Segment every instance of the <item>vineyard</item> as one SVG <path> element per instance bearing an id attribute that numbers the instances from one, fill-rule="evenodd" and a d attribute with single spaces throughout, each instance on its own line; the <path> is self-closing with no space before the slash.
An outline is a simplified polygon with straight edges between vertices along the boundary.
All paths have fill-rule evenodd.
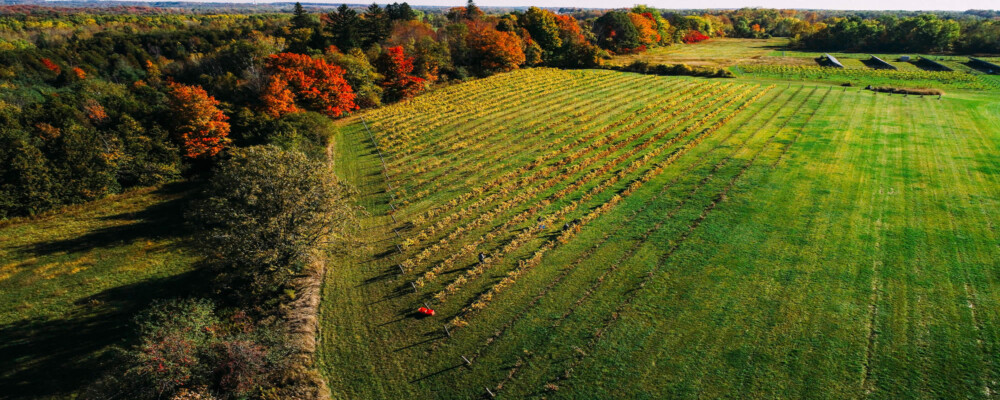
<path id="1" fill-rule="evenodd" d="M 365 240 L 328 274 L 321 317 L 320 362 L 336 398 L 497 398 L 561 397 L 627 398 L 724 397 L 746 392 L 761 397 L 796 397 L 819 392 L 842 398 L 880 390 L 885 396 L 940 393 L 944 387 L 974 396 L 995 389 L 994 353 L 997 311 L 993 280 L 983 269 L 997 254 L 994 227 L 969 221 L 994 221 L 996 160 L 984 158 L 996 149 L 997 137 L 985 133 L 999 122 L 982 108 L 965 121 L 951 107 L 984 103 L 983 97 L 943 100 L 894 97 L 832 86 L 774 85 L 752 81 L 657 77 L 604 71 L 533 69 L 446 87 L 399 105 L 370 111 L 344 123 L 338 142 L 338 173 L 358 186 L 370 216 L 364 221 Z M 918 234 L 912 229 L 932 214 L 940 218 L 936 231 Z M 942 242 L 950 231 L 973 233 L 954 243 Z M 983 163 L 978 170 L 959 168 L 963 158 Z M 420 306 L 435 310 L 433 316 L 416 313 Z"/>

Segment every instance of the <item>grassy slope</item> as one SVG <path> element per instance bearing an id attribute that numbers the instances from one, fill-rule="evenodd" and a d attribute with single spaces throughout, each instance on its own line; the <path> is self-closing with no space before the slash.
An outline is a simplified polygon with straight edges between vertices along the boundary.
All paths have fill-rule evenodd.
<path id="1" fill-rule="evenodd" d="M 129 334 L 132 314 L 152 299 L 184 293 L 195 257 L 185 246 L 178 216 L 182 209 L 185 190 L 178 185 L 163 188 L 140 190 L 85 205 L 59 210 L 40 218 L 16 222 L 0 228 L 0 393 L 2 398 L 63 398 L 90 382 L 101 371 L 98 367 L 109 346 L 121 343 Z"/>
<path id="2" fill-rule="evenodd" d="M 435 289 L 407 295 L 408 280 L 395 276 L 394 238 L 380 162 L 360 123 L 347 123 L 338 141 L 339 172 L 367 193 L 362 202 L 373 214 L 364 223 L 370 244 L 357 250 L 329 274 L 324 294 L 321 362 L 336 396 L 345 398 L 470 397 L 485 393 L 484 386 L 508 399 L 543 394 L 559 397 L 714 397 L 738 394 L 769 397 L 896 397 L 981 396 L 988 382 L 996 380 L 997 309 L 995 223 L 998 126 L 996 97 L 960 93 L 944 100 L 878 96 L 863 91 L 793 86 L 772 91 L 609 213 L 584 228 L 573 241 L 546 254 L 542 264 L 500 295 L 451 339 L 444 340 L 441 324 L 511 268 L 509 261 L 438 308 L 441 316 L 417 321 L 410 313 Z M 419 187 L 435 188 L 399 214 L 400 219 L 456 196 L 468 188 L 541 152 L 531 136 L 503 143 L 505 135 L 489 135 L 481 140 L 502 145 L 418 154 L 399 164 L 412 166 L 444 157 L 444 167 L 431 172 L 390 171 L 403 185 L 433 176 Z M 621 75 L 614 78 L 595 75 L 567 87 L 582 112 L 614 101 L 597 101 L 624 91 L 635 104 L 599 112 L 607 125 L 655 98 L 658 86 L 666 83 L 704 85 L 706 81 Z M 527 116 L 519 123 L 508 122 L 502 110 L 463 120 L 473 109 L 446 116 L 459 125 L 438 128 L 429 138 L 446 141 L 451 132 L 522 128 L 525 121 L 561 118 L 569 109 L 527 97 L 504 100 Z M 603 93 L 584 82 L 608 80 L 638 88 Z M 475 93 L 456 93 L 456 105 L 475 103 Z M 415 127 L 432 117 L 415 114 L 404 118 Z M 462 354 L 474 360 L 472 368 L 463 367 Z M 586 133 L 570 130 L 556 134 L 578 137 Z"/>
<path id="3" fill-rule="evenodd" d="M 675 44 L 663 47 L 657 47 L 639 54 L 615 56 L 611 63 L 617 65 L 625 65 L 636 60 L 640 60 L 652 63 L 671 64 L 682 64 L 717 67 L 722 67 L 740 64 L 750 64 L 763 62 L 799 65 L 815 65 L 813 61 L 799 57 L 776 58 L 768 56 L 775 53 L 781 54 L 781 49 L 788 45 L 788 38 L 755 39 L 716 38 L 694 44 Z"/>

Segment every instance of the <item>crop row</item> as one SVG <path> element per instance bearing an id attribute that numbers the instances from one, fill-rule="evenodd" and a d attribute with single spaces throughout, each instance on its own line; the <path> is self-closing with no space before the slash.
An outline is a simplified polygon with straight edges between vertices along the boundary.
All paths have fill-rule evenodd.
<path id="1" fill-rule="evenodd" d="M 618 90 L 610 98 L 596 99 L 579 103 L 580 109 L 557 118 L 549 119 L 536 117 L 535 120 L 548 122 L 539 128 L 532 124 L 523 128 L 502 127 L 498 129 L 519 129 L 518 134 L 498 134 L 491 132 L 484 134 L 487 138 L 495 136 L 506 139 L 506 144 L 499 147 L 506 148 L 513 142 L 533 148 L 543 145 L 547 147 L 556 146 L 573 136 L 562 134 L 575 128 L 580 129 L 582 124 L 592 125 L 592 121 L 600 119 L 604 110 L 611 109 L 616 101 L 630 95 L 626 87 L 625 90 Z M 408 180 L 413 182 L 412 190 L 419 190 L 405 200 L 409 202 L 420 200 L 432 191 L 448 185 L 451 181 L 441 177 L 451 176 L 452 180 L 465 179 L 472 173 L 480 175 L 492 176 L 491 170 L 505 168 L 504 158 L 510 155 L 504 152 L 490 152 L 488 157 L 480 154 L 483 147 L 498 147 L 495 141 L 485 139 L 471 149 L 476 151 L 475 155 L 468 154 L 463 157 L 457 155 L 447 160 L 442 159 L 425 168 L 415 167 L 415 171 Z M 417 179 L 420 173 L 435 170 L 436 175 Z M 400 197 L 407 192 L 403 187 L 397 193 Z M 472 162 L 457 162 L 462 158 L 476 160 Z M 439 170 L 442 163 L 450 166 L 444 170 Z M 595 110 L 589 107 L 594 105 L 603 106 Z M 431 183 L 430 187 L 422 186 L 427 183 Z M 544 136 L 538 134 L 546 131 Z"/>
<path id="2" fill-rule="evenodd" d="M 486 192 L 497 186 L 500 190 L 480 199 L 466 207 L 441 219 L 436 223 L 426 228 L 412 238 L 410 244 L 425 240 L 436 231 L 445 228 L 453 222 L 475 214 L 482 207 L 555 173 L 567 165 L 617 139 L 622 134 L 646 122 L 659 114 L 654 112 L 636 121 L 630 121 L 642 113 L 660 108 L 666 101 L 669 107 L 685 102 L 695 95 L 706 92 L 709 88 L 704 88 L 700 91 L 672 99 L 666 98 L 620 120 L 602 127 L 564 147 L 571 148 L 581 141 L 590 141 L 587 146 L 568 155 L 552 165 L 536 169 L 533 174 L 511 182 L 514 176 L 504 176 L 486 185 L 475 188 L 471 191 L 451 201 L 446 205 L 457 205 L 462 201 Z M 611 151 L 615 151 L 613 146 L 599 154 L 588 158 L 574 168 L 578 170 L 586 167 L 604 157 Z M 442 211 L 450 208 L 431 209 L 413 219 L 415 224 L 421 224 L 424 220 L 432 218 Z M 540 165 L 565 151 L 561 149 L 538 158 L 535 162 L 528 164 L 529 168 Z M 630 136 L 619 143 L 619 147 L 647 133 L 651 127 Z M 556 184 L 559 180 L 551 180 L 533 189 L 532 194 Z M 610 128 L 625 125 L 611 134 L 605 135 Z M 666 117 L 669 118 L 686 109 L 682 108 Z M 599 135 L 603 135 L 596 140 L 592 140 Z M 501 182 L 508 184 L 500 186 Z"/>
<path id="3" fill-rule="evenodd" d="M 645 287 L 655 276 L 659 269 L 687 239 L 726 196 L 735 184 L 756 161 L 780 131 L 786 127 L 791 118 L 788 118 L 776 131 L 760 149 L 750 159 L 745 162 L 731 179 L 726 183 L 721 192 L 714 196 L 712 200 L 704 207 L 699 215 L 673 244 L 660 258 L 649 273 L 643 274 L 634 287 L 639 288 Z M 610 326 L 616 322 L 622 311 L 637 298 L 639 290 L 631 290 L 626 298 L 621 301 L 603 322 L 601 327 L 595 330 L 586 350 L 577 353 L 576 357 L 565 370 L 563 374 L 558 375 L 557 380 L 569 376 L 568 372 L 580 363 L 601 338 Z M 814 110 L 805 121 L 806 125 L 811 120 L 816 111 L 825 100 L 831 91 L 827 90 Z M 807 101 L 802 101 L 794 114 L 798 114 Z M 805 125 L 802 126 L 796 135 L 801 134 Z M 780 150 L 781 155 L 788 148 Z M 816 91 L 815 87 L 810 96 Z"/>
<path id="4" fill-rule="evenodd" d="M 594 254 L 596 250 L 604 245 L 612 235 L 617 233 L 627 226 L 639 215 L 677 184 L 681 179 L 701 165 L 708 159 L 708 155 L 723 147 L 741 129 L 732 129 L 728 135 L 716 142 L 712 148 L 699 156 L 697 161 L 691 163 L 683 173 L 678 174 L 668 183 L 660 187 L 658 192 L 646 199 L 642 206 L 632 212 L 626 217 L 616 223 L 616 228 L 610 231 L 604 231 L 599 239 L 590 243 L 586 250 L 581 253 L 571 262 L 562 268 L 559 274 L 537 293 L 532 298 L 521 311 L 516 314 L 493 332 L 471 357 L 472 361 L 479 357 L 511 327 L 525 316 L 550 292 L 558 287 L 570 272 Z M 779 113 L 801 90 L 801 88 L 790 96 L 779 106 L 775 110 L 749 137 L 754 137 L 766 127 Z M 766 103 L 760 106 L 760 110 L 770 110 L 773 103 L 779 96 L 772 96 Z M 744 147 L 749 139 L 740 142 L 740 146 L 733 150 L 726 158 L 730 158 Z M 467 323 L 472 316 L 471 311 L 458 314 L 464 316 L 463 320 Z M 698 191 L 697 186 L 689 196 Z M 756 119 L 760 115 L 756 115 L 750 118 Z M 703 184 L 706 180 L 702 180 L 699 184 Z"/>
<path id="5" fill-rule="evenodd" d="M 415 154 L 430 144 L 436 146 L 447 146 L 457 137 L 468 137 L 472 132 L 456 131 L 444 140 L 439 137 L 433 137 L 433 141 L 419 140 L 426 137 L 422 134 L 447 126 L 464 123 L 469 120 L 487 120 L 480 117 L 496 118 L 501 115 L 510 114 L 512 110 L 505 99 L 516 98 L 529 98 L 531 103 L 550 103 L 559 98 L 567 99 L 579 94 L 578 92 L 594 85 L 602 87 L 620 84 L 621 78 L 590 81 L 571 86 L 573 90 L 566 91 L 567 80 L 554 77 L 548 81 L 535 83 L 529 86 L 521 82 L 517 82 L 501 90 L 493 91 L 494 96 L 460 107 L 453 105 L 446 105 L 437 110 L 425 110 L 424 115 L 431 115 L 433 118 L 423 118 L 418 127 L 411 124 L 401 124 L 388 120 L 379 124 L 380 140 L 390 147 L 386 147 L 394 156 Z M 453 117 L 457 114 L 471 117 L 471 119 L 457 120 Z"/>
<path id="6" fill-rule="evenodd" d="M 450 323 L 457 327 L 464 326 L 473 314 L 486 308 L 496 295 L 512 285 L 522 276 L 540 264 L 542 259 L 546 252 L 566 243 L 580 232 L 582 225 L 599 217 L 621 202 L 627 196 L 632 194 L 646 183 L 663 172 L 670 165 L 690 150 L 695 147 L 745 109 L 769 92 L 774 86 L 766 88 L 747 100 L 723 118 L 719 120 L 709 127 L 704 129 L 700 135 L 680 148 L 673 151 L 667 158 L 653 166 L 642 175 L 631 182 L 620 195 L 616 195 L 606 202 L 581 218 L 581 223 L 561 233 L 556 239 L 546 242 L 529 258 L 525 260 L 519 260 L 517 267 L 508 273 L 505 277 L 488 289 L 469 305 L 462 309 L 459 314 Z"/>
<path id="7" fill-rule="evenodd" d="M 552 214 L 543 218 L 542 224 L 550 224 L 576 210 L 578 206 L 600 193 L 612 187 L 630 174 L 636 172 L 673 145 L 717 116 L 721 112 L 753 92 L 757 87 L 751 87 L 734 97 L 722 106 L 705 115 L 678 135 L 671 139 L 665 144 L 657 147 L 648 153 L 635 160 L 603 182 L 594 187 L 580 198 L 563 207 Z M 433 296 L 437 301 L 443 303 L 447 297 L 457 292 L 467 282 L 479 276 L 498 260 L 515 250 L 535 236 L 542 228 L 537 225 L 522 231 L 516 235 L 495 254 L 468 270 L 464 274 L 447 285 Z M 695 146 L 702 140 L 714 131 L 719 124 L 706 129 L 703 133 L 697 136 L 675 152 Z M 616 194 L 596 210 L 601 214 L 623 200 L 621 194 Z M 643 183 L 646 175 L 627 186 L 624 193 L 630 193 Z M 556 194 L 564 194 L 576 189 L 568 187 Z M 605 172 L 594 171 L 593 178 Z M 672 155 L 667 158 L 672 160 Z"/>
<path id="8" fill-rule="evenodd" d="M 552 187 L 568 178 L 575 173 L 619 150 L 634 140 L 643 136 L 655 127 L 651 126 L 646 129 L 608 148 L 596 155 L 589 157 L 580 163 L 561 171 L 559 175 L 529 189 L 517 193 L 515 197 L 500 204 L 465 226 L 457 228 L 450 236 L 444 239 L 453 240 L 460 234 L 487 223 L 500 213 L 523 203 L 532 198 L 543 190 Z M 602 173 L 668 134 L 670 129 L 684 121 L 677 121 L 672 125 L 644 143 L 631 148 L 628 152 L 609 162 L 601 169 L 592 171 L 568 187 L 536 205 L 534 208 L 546 206 L 553 200 L 559 198 L 567 192 L 583 185 L 598 174 Z M 417 255 L 403 264 L 404 268 L 411 268 L 431 255 L 436 250 L 440 248 L 439 244 Z M 539 178 L 546 176 L 548 172 L 556 171 L 585 153 L 577 151 L 572 158 L 565 163 L 561 163 L 551 167 L 551 171 L 547 169 L 539 170 L 543 173 L 532 175 Z M 675 110 L 663 119 L 671 119 L 694 107 L 699 103 L 691 102 Z M 513 187 L 506 188 L 502 193 L 507 194 L 514 192 L 529 183 L 538 179 L 531 179 Z M 523 222 L 530 213 L 525 212 L 508 221 L 508 225 Z M 431 274 L 438 273 L 452 263 L 447 260 L 440 266 L 432 270 Z M 617 131 L 608 137 L 614 137 L 632 128 L 628 127 Z M 718 97 L 710 103 L 708 107 L 722 100 L 725 97 Z M 434 276 L 428 275 L 418 283 L 422 283 Z M 483 241 L 492 240 L 494 237 L 486 237 Z M 460 252 L 452 257 L 464 254 Z M 736 91 L 735 87 L 729 91 Z"/>

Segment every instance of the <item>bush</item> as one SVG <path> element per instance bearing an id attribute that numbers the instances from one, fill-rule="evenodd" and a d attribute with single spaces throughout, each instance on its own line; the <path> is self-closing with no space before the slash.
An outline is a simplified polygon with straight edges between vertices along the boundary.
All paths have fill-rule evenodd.
<path id="1" fill-rule="evenodd" d="M 285 342 L 285 333 L 278 325 L 251 322 L 245 313 L 239 311 L 220 319 L 212 302 L 204 299 L 158 301 L 136 318 L 138 343 L 127 349 L 117 349 L 118 369 L 110 372 L 86 391 L 84 398 L 104 399 L 111 398 L 146 399 L 241 399 L 254 398 L 261 390 L 278 386 L 289 365 L 291 351 Z"/>
<path id="2" fill-rule="evenodd" d="M 685 64 L 676 64 L 672 65 L 660 64 L 650 64 L 644 61 L 637 60 L 626 66 L 620 67 L 612 67 L 612 69 L 622 71 L 665 76 L 689 76 L 706 77 L 729 78 L 735 77 L 730 70 L 722 68 L 691 67 Z"/>
<path id="3" fill-rule="evenodd" d="M 196 201 L 187 217 L 202 232 L 200 241 L 209 256 L 210 265 L 216 267 L 223 288 L 238 289 L 228 291 L 238 297 L 252 299 L 260 295 L 270 295 L 281 289 L 290 278 L 301 271 L 304 256 L 327 237 L 342 237 L 354 215 L 354 209 L 346 198 L 353 192 L 339 183 L 326 163 L 310 160 L 301 152 L 283 150 L 275 146 L 255 146 L 231 151 L 219 164 L 206 184 L 202 198 Z"/>
<path id="4" fill-rule="evenodd" d="M 927 95 L 943 95 L 944 91 L 938 89 L 918 88 L 906 88 L 883 86 L 878 87 L 872 86 L 868 86 L 864 89 L 876 92 L 880 92 L 898 94 Z"/>

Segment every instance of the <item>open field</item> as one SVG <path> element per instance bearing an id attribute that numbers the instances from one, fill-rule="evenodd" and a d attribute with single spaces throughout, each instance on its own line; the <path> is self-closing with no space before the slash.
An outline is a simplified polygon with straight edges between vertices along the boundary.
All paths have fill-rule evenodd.
<path id="1" fill-rule="evenodd" d="M 754 39 L 716 38 L 693 44 L 687 44 L 679 43 L 664 47 L 657 47 L 642 53 L 616 56 L 611 60 L 610 65 L 626 65 L 637 60 L 660 64 L 684 64 L 711 67 L 726 67 L 734 65 L 753 64 L 759 63 L 797 65 L 815 65 L 814 61 L 797 57 L 771 57 L 772 54 L 781 54 L 788 43 L 788 38 Z"/>
<path id="2" fill-rule="evenodd" d="M 0 228 L 0 376 L 0 398 L 67 398 L 100 375 L 101 365 L 110 346 L 123 343 L 133 329 L 130 322 L 133 314 L 153 299 L 182 295 L 192 289 L 190 274 L 196 260 L 185 244 L 186 233 L 179 218 L 187 191 L 183 186 L 171 186 L 138 190 L 96 202 L 54 211 L 45 217 L 8 223 Z"/>
<path id="3" fill-rule="evenodd" d="M 760 397 L 984 398 L 1000 389 L 997 247 L 1000 97 L 982 92 L 959 91 L 942 99 L 878 95 L 853 88 L 731 80 L 656 77 L 614 72 L 535 69 L 518 71 L 450 87 L 344 121 L 335 155 L 340 176 L 358 186 L 370 215 L 363 221 L 368 243 L 338 260 L 326 277 L 322 309 L 320 363 L 336 398 L 475 398 L 491 392 L 502 398 L 621 398 Z M 418 319 L 413 310 L 426 303 L 437 315 Z"/>

